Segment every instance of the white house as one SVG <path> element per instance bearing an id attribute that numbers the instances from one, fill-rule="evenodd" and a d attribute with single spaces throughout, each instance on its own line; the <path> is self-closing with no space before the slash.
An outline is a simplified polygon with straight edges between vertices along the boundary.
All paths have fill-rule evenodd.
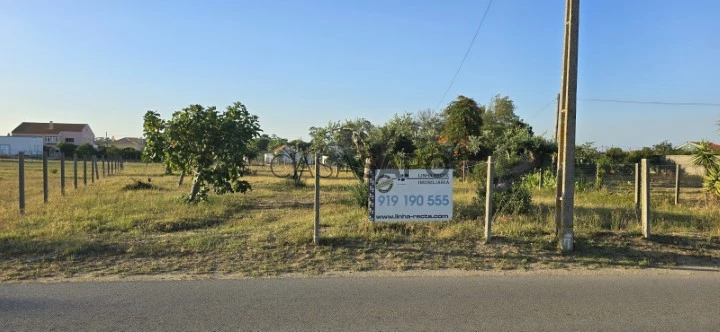
<path id="1" fill-rule="evenodd" d="M 88 124 L 54 123 L 51 121 L 46 123 L 23 122 L 12 131 L 12 136 L 27 137 L 33 137 L 40 136 L 44 138 L 44 144 L 48 146 L 54 146 L 61 142 L 79 145 L 86 143 L 90 144 L 94 144 L 95 135 Z"/>
<path id="2" fill-rule="evenodd" d="M 15 156 L 20 152 L 24 152 L 26 156 L 33 157 L 38 157 L 43 155 L 44 136 L 29 137 L 15 136 L 0 136 L 0 157 Z"/>
<path id="3" fill-rule="evenodd" d="M 294 152 L 295 156 L 295 160 L 298 161 L 302 158 L 300 152 L 296 152 L 294 149 L 290 148 L 286 145 L 283 145 L 275 149 L 274 149 L 272 153 L 265 153 L 263 158 L 265 163 L 270 164 L 273 158 L 277 155 L 282 155 L 282 162 L 290 164 L 292 161 L 291 156 Z M 307 158 L 307 163 L 311 165 L 315 163 L 314 162 L 312 156 L 308 155 Z"/>

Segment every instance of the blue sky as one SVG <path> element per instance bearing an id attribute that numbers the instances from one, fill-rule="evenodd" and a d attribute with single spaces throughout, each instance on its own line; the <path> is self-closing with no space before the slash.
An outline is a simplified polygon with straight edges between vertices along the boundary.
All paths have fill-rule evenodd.
<path id="1" fill-rule="evenodd" d="M 564 0 L 495 0 L 462 69 L 448 95 L 440 101 L 466 50 L 487 5 L 487 0 L 459 1 L 338 1 L 0 1 L 0 132 L 7 133 L 22 121 L 88 122 L 98 136 L 139 136 L 142 132 L 142 116 L 147 109 L 157 110 L 165 117 L 191 103 L 223 107 L 238 99 L 257 115 L 265 132 L 289 138 L 307 138 L 308 127 L 361 116 L 381 125 L 394 114 L 442 107 L 460 93 L 485 104 L 496 94 L 507 95 L 516 102 L 518 115 L 532 125 L 537 133 L 551 134 L 554 114 L 554 98 L 560 87 Z M 676 144 L 704 138 L 719 141 L 716 122 L 720 119 L 720 106 L 678 106 L 591 102 L 585 99 L 720 103 L 720 0 L 581 0 L 577 144 L 593 140 L 599 146 L 641 147 L 668 140 Z"/>

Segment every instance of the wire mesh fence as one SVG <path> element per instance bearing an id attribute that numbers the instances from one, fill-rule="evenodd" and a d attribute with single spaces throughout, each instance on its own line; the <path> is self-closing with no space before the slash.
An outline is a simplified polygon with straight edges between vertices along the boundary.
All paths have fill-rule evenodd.
<path id="1" fill-rule="evenodd" d="M 22 156 L 16 155 L 0 157 L 0 188 L 4 188 L 0 193 L 0 213 L 14 213 L 19 210 L 22 214 L 26 206 L 34 206 L 63 195 L 70 190 L 89 185 L 105 177 L 118 172 L 123 168 L 124 162 L 119 156 L 98 157 L 88 157 L 72 156 L 68 158 L 54 157 L 47 157 L 44 161 L 42 156 Z"/>
<path id="2" fill-rule="evenodd" d="M 662 164 L 650 164 L 648 168 L 651 197 L 660 198 L 674 201 L 677 190 L 678 202 L 687 201 L 698 201 L 707 200 L 703 186 L 703 177 L 695 170 L 686 170 L 684 165 L 669 163 Z M 575 186 L 576 192 L 602 191 L 614 194 L 623 194 L 634 195 L 636 188 L 636 182 L 642 179 L 637 176 L 640 169 L 640 164 L 627 163 L 629 164 L 608 164 L 600 166 L 596 164 L 587 164 L 575 165 Z M 526 176 L 526 181 L 529 186 L 536 187 L 550 188 L 556 186 L 556 167 L 545 167 L 534 171 Z M 477 174 L 485 173 L 486 161 L 469 161 L 457 163 L 456 171 L 460 179 L 476 180 Z"/>

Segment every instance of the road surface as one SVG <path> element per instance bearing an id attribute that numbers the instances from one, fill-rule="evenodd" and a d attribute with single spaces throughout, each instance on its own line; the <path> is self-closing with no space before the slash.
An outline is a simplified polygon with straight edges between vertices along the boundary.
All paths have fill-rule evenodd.
<path id="1" fill-rule="evenodd" d="M 134 281 L 0 284 L 0 330 L 88 330 L 97 331 L 120 330 L 353 330 L 430 330 L 555 331 L 559 330 L 686 331 L 720 331 L 720 272 L 686 274 L 582 275 L 493 274 L 470 276 L 435 276 L 343 277 L 169 281 Z"/>

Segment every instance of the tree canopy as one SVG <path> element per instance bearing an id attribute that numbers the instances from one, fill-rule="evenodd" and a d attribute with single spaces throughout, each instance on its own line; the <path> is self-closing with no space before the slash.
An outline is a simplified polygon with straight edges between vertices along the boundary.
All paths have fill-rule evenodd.
<path id="1" fill-rule="evenodd" d="M 211 189 L 217 194 L 244 192 L 251 189 L 250 183 L 240 178 L 247 172 L 244 157 L 250 150 L 249 145 L 252 139 L 258 136 L 260 131 L 257 116 L 250 114 L 242 103 L 236 102 L 226 108 L 225 112 L 218 112 L 215 106 L 206 107 L 196 104 L 173 113 L 171 120 L 163 121 L 156 112 L 148 111 L 144 118 L 144 132 L 147 143 L 144 155 L 147 160 L 164 162 L 166 169 L 174 169 L 193 176 L 193 185 L 186 201 L 191 202 L 207 199 L 207 194 Z"/>

